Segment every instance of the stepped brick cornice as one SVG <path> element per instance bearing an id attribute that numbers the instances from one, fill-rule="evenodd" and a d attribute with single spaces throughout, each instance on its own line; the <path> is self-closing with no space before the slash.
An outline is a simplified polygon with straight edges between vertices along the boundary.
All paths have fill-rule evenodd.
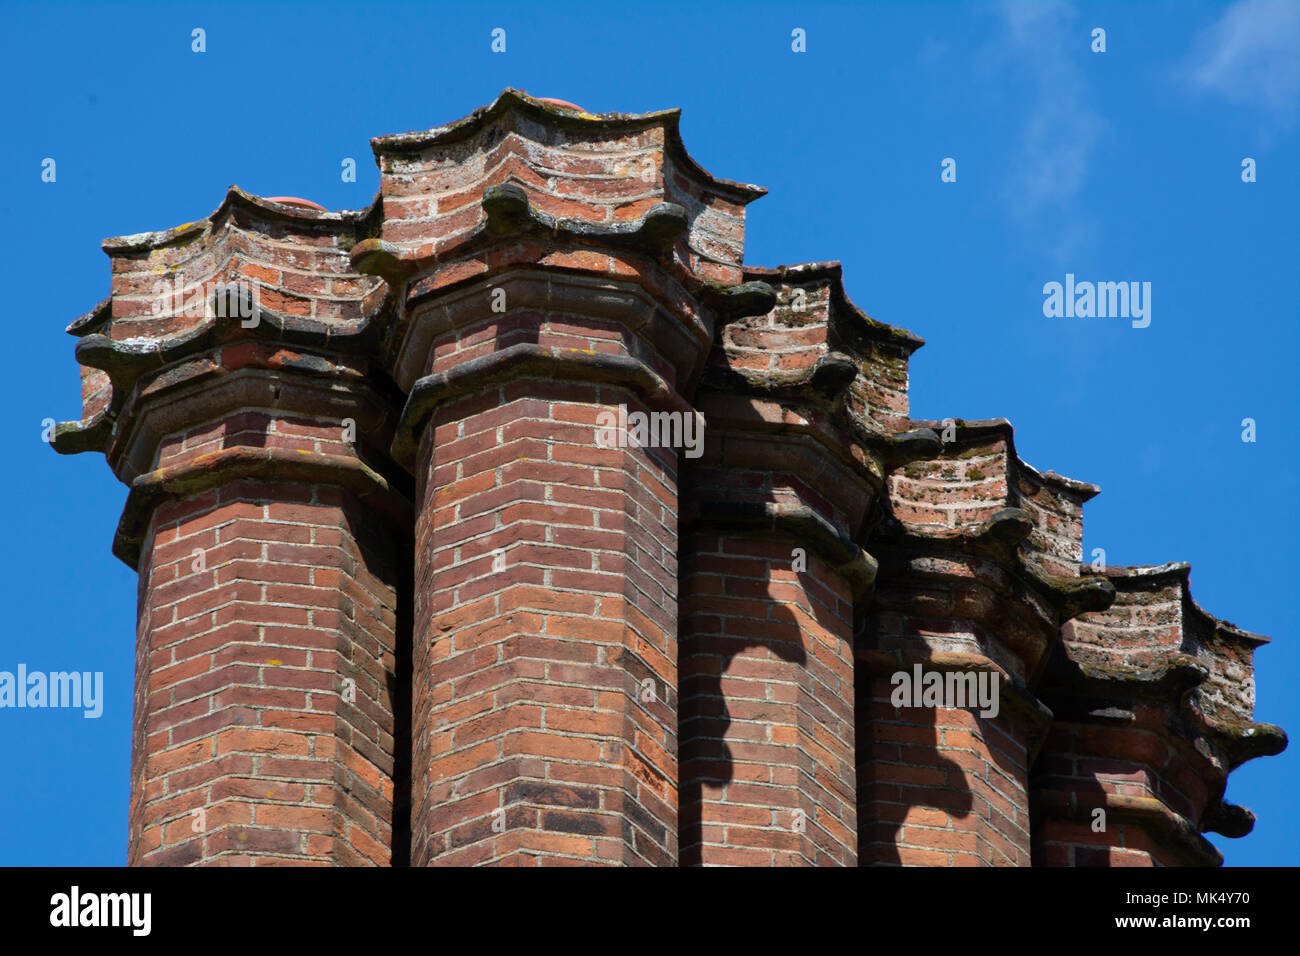
<path id="1" fill-rule="evenodd" d="M 729 323 L 723 337 L 723 350 L 714 354 L 736 385 L 744 383 L 781 390 L 806 384 L 825 388 L 832 377 L 832 359 L 841 362 L 846 355 L 858 368 L 858 374 L 847 379 L 850 387 L 845 399 L 855 421 L 870 431 L 891 435 L 912 429 L 908 414 L 908 358 L 925 342 L 909 332 L 872 319 L 849 299 L 844 289 L 840 262 L 827 262 L 766 269 L 745 267 L 745 281 L 766 283 L 775 290 L 775 301 L 769 313 Z"/>
<path id="2" fill-rule="evenodd" d="M 122 441 L 126 430 L 118 419 L 138 383 L 154 385 L 163 369 L 173 372 L 178 363 L 235 342 L 275 342 L 266 360 L 310 370 L 311 361 L 295 353 L 294 348 L 347 352 L 355 365 L 378 345 L 377 316 L 387 291 L 379 279 L 352 271 L 348 251 L 366 232 L 373 215 L 367 211 L 332 213 L 268 202 L 232 186 L 221 205 L 207 218 L 162 231 L 107 239 L 102 245 L 112 262 L 111 293 L 95 309 L 73 322 L 66 330 L 78 338 L 76 353 L 83 375 L 83 415 L 81 421 L 59 425 L 53 441 L 57 451 L 104 451 L 114 461 L 112 443 Z M 255 297 L 255 311 L 219 315 L 232 287 Z M 118 476 L 129 482 L 140 472 L 128 470 Z"/>
<path id="3" fill-rule="evenodd" d="M 1097 569 L 1082 563 L 1083 506 L 1099 488 L 1026 465 L 1007 421 L 917 420 L 909 414 L 909 360 L 923 340 L 868 315 L 848 297 L 838 261 L 763 268 L 744 263 L 746 208 L 764 189 L 711 176 L 683 148 L 677 111 L 597 114 L 509 89 L 458 123 L 372 139 L 381 188 L 368 208 L 335 212 L 231 189 L 209 217 L 167 230 L 109 239 L 110 295 L 70 325 L 81 373 L 82 417 L 55 427 L 57 452 L 99 451 L 129 490 L 112 551 L 140 574 L 129 857 L 133 864 L 536 865 L 1217 865 L 1223 859 L 1201 834 L 1245 835 L 1254 815 L 1223 800 L 1229 772 L 1246 760 L 1280 752 L 1286 733 L 1254 719 L 1253 651 L 1266 640 L 1211 617 L 1191 600 L 1187 565 Z M 894 704 L 893 678 L 915 669 L 998 681 L 1002 707 Z M 666 429 L 667 443 L 610 440 L 610 419 Z"/>
<path id="4" fill-rule="evenodd" d="M 381 170 L 385 220 L 382 238 L 411 259 L 442 258 L 492 223 L 483 201 L 489 188 L 512 183 L 523 189 L 538 224 L 550 231 L 584 235 L 616 234 L 654 211 L 681 213 L 687 225 L 686 235 L 672 249 L 681 266 L 705 279 L 733 283 L 738 280 L 744 240 L 744 206 L 767 192 L 761 187 L 714 178 L 689 157 L 680 140 L 677 109 L 645 114 L 591 114 L 547 104 L 516 90 L 505 90 L 494 103 L 456 123 L 422 132 L 379 137 L 371 142 Z M 506 208 L 501 216 L 517 215 Z"/>

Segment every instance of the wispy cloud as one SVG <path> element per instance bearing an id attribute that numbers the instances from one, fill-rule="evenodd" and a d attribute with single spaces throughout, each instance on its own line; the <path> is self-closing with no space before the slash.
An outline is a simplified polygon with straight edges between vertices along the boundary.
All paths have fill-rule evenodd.
<path id="1" fill-rule="evenodd" d="M 1028 225 L 1050 216 L 1057 230 L 1058 254 L 1073 250 L 1092 231 L 1088 223 L 1076 215 L 1074 200 L 1085 184 L 1107 124 L 1094 105 L 1084 71 L 1080 66 L 1080 49 L 1087 50 L 1088 32 L 1076 22 L 1073 8 L 1069 4 L 1026 0 L 1007 0 L 999 6 L 1002 31 L 996 42 L 997 60 L 1019 80 L 1027 81 L 1029 89 L 1007 196 L 1010 211 Z"/>
<path id="2" fill-rule="evenodd" d="M 1300 109 L 1300 3 L 1295 0 L 1238 0 L 1223 13 L 1219 20 L 1200 34 L 1184 68 L 1184 76 L 1194 87 L 1217 94 L 1236 104 L 1259 109 L 1267 113 L 1285 129 L 1292 126 Z"/>

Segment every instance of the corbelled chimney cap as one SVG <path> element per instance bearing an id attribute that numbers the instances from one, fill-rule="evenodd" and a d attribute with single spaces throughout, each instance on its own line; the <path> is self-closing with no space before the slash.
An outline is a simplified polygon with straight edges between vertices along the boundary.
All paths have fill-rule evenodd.
<path id="1" fill-rule="evenodd" d="M 611 113 L 595 114 L 562 100 L 536 98 L 519 89 L 507 88 L 489 105 L 479 107 L 466 117 L 445 125 L 424 130 L 379 136 L 371 139 L 372 151 L 382 164 L 384 155 L 417 152 L 436 145 L 444 145 L 471 137 L 509 112 L 517 109 L 548 115 L 551 121 L 566 128 L 609 131 L 616 134 L 661 127 L 665 136 L 664 147 L 681 164 L 731 201 L 746 204 L 766 194 L 767 190 L 759 186 L 715 177 L 697 163 L 687 152 L 681 140 L 679 127 L 680 109 L 664 110 L 642 114 Z"/>

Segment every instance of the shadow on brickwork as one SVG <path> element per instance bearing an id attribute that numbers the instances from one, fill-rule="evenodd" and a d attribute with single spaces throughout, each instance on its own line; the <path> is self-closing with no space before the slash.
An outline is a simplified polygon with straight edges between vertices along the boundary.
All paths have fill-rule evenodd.
<path id="1" fill-rule="evenodd" d="M 712 799 L 734 779 L 735 761 L 726 737 L 733 721 L 722 688 L 722 680 L 736 658 L 755 648 L 765 648 L 774 658 L 803 667 L 808 659 L 802 645 L 802 632 L 793 612 L 775 603 L 771 619 L 783 623 L 786 633 L 763 640 L 713 635 L 689 636 L 681 645 L 682 660 L 706 655 L 718 658 L 717 668 L 693 667 L 689 677 L 683 674 L 679 723 L 682 785 L 680 797 L 680 866 L 697 866 L 702 864 L 703 829 L 702 806 L 706 787 L 710 789 Z"/>
<path id="2" fill-rule="evenodd" d="M 392 833 L 392 865 L 396 867 L 410 866 L 411 834 L 412 769 L 413 625 L 413 550 L 409 541 L 403 545 L 399 538 L 394 548 L 397 558 L 397 587 L 395 669 L 385 675 L 394 716 L 394 762 L 393 779 L 394 787 Z"/>
<path id="3" fill-rule="evenodd" d="M 971 815 L 975 799 L 964 768 L 940 751 L 938 711 L 930 707 L 893 709 L 889 699 L 893 687 L 887 675 L 864 675 L 860 668 L 855 676 L 856 753 L 858 800 L 858 866 L 902 866 L 900 832 L 913 807 L 923 807 L 964 819 Z M 881 649 L 878 617 L 868 611 L 855 631 L 855 651 Z M 932 654 L 918 641 L 917 649 L 923 670 Z"/>
<path id="4" fill-rule="evenodd" d="M 365 512 L 349 505 L 345 510 L 348 531 L 357 544 L 361 559 L 369 573 L 395 589 L 394 668 L 384 668 L 385 700 L 377 703 L 388 705 L 393 717 L 393 741 L 389 767 L 379 761 L 381 770 L 391 774 L 393 784 L 392 817 L 384 822 L 391 826 L 391 859 L 394 867 L 409 867 L 411 842 L 412 743 L 411 734 L 412 720 L 413 548 L 409 533 L 390 522 L 361 517 Z M 380 755 L 363 751 L 362 755 L 373 760 Z M 358 612 L 354 607 L 345 611 L 345 618 Z M 340 595 L 340 602 L 347 602 L 346 595 Z M 350 653 L 343 656 L 350 662 Z"/>

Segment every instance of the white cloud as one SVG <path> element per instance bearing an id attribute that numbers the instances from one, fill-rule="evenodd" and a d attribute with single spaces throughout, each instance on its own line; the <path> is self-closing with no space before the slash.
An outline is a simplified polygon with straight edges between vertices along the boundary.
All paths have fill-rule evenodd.
<path id="1" fill-rule="evenodd" d="M 1300 105 L 1300 3 L 1295 0 L 1238 0 L 1210 27 L 1200 34 L 1186 68 L 1186 76 L 1195 87 L 1218 94 L 1235 103 L 1255 107 L 1273 114 L 1287 128 L 1293 124 Z"/>
<path id="2" fill-rule="evenodd" d="M 1004 30 L 996 45 L 997 59 L 1002 68 L 1028 80 L 1031 93 L 1026 103 L 1017 146 L 1018 161 L 1014 164 L 1008 199 L 1013 213 L 1022 220 L 1036 220 L 1049 213 L 1059 228 L 1061 215 L 1071 221 L 1072 228 L 1057 235 L 1057 254 L 1074 250 L 1091 230 L 1072 202 L 1083 187 L 1108 124 L 1095 107 L 1080 60 L 1088 52 L 1089 32 L 1076 21 L 1073 8 L 1064 3 L 1051 3 L 1034 0 L 1007 0 L 999 8 Z"/>

